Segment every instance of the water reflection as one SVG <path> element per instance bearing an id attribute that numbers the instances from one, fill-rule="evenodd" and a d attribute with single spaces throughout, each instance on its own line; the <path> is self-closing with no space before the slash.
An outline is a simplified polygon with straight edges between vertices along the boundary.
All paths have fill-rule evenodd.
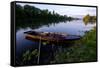
<path id="1" fill-rule="evenodd" d="M 34 65 L 38 64 L 37 61 L 38 61 L 39 45 L 39 41 L 35 42 L 37 41 L 31 41 L 27 39 L 25 39 L 26 34 L 25 36 L 24 32 L 32 30 L 47 32 L 62 32 L 67 33 L 73 35 L 79 35 L 83 36 L 85 33 L 85 31 L 89 31 L 90 30 L 96 25 L 95 23 L 91 23 L 83 22 L 83 20 L 73 20 L 71 21 L 62 21 L 56 22 L 58 21 L 54 22 L 38 22 L 34 21 L 36 22 L 31 21 L 27 24 L 28 23 L 22 24 L 21 22 L 17 24 L 16 40 L 16 64 L 21 65 Z M 40 52 L 39 63 L 40 64 L 47 64 L 58 63 L 54 60 L 56 59 L 57 61 L 57 58 L 54 58 L 59 56 L 55 55 L 55 54 L 64 52 L 66 48 L 66 52 L 67 51 L 69 50 L 67 49 L 69 45 L 70 46 L 74 44 L 60 44 L 60 43 L 55 45 L 53 44 L 48 44 L 44 45 L 42 42 Z M 61 46 L 62 45 L 64 46 Z"/>
<path id="2" fill-rule="evenodd" d="M 86 25 L 91 24 L 95 24 L 97 22 L 95 21 L 87 21 L 83 20 L 84 24 Z"/>
<path id="3" fill-rule="evenodd" d="M 30 27 L 32 29 L 40 28 L 41 26 L 45 26 L 44 25 L 49 27 L 52 23 L 54 25 L 61 22 L 65 22 L 66 23 L 68 21 L 72 21 L 70 20 L 65 20 L 61 21 L 57 20 L 44 20 L 40 21 L 40 19 L 36 20 L 27 20 L 19 21 L 21 20 L 17 21 L 16 26 L 16 30 L 19 30 L 20 28 L 24 29 L 28 27 Z M 23 23 L 25 24 L 22 24 Z"/>

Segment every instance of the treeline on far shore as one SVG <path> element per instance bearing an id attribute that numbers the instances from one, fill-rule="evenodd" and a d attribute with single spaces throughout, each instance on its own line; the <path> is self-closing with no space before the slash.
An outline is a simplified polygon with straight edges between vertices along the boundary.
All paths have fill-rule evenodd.
<path id="1" fill-rule="evenodd" d="M 92 23 L 96 22 L 96 16 L 92 16 L 88 14 L 87 15 L 83 17 L 83 21 L 86 23 L 91 22 Z"/>
<path id="2" fill-rule="evenodd" d="M 57 13 L 54 11 L 52 11 L 52 12 L 47 9 L 43 9 L 43 10 L 38 8 L 34 6 L 26 5 L 22 6 L 18 4 L 16 4 L 16 18 L 17 20 L 15 21 L 19 21 L 18 22 L 22 20 L 22 21 L 29 20 L 35 20 L 36 21 L 37 20 L 42 21 L 46 20 L 45 21 L 47 20 L 56 21 L 60 20 L 59 21 L 69 20 L 78 19 L 76 18 L 70 17 L 66 15 L 61 15 Z M 66 11 L 66 13 L 67 13 L 67 12 Z"/>

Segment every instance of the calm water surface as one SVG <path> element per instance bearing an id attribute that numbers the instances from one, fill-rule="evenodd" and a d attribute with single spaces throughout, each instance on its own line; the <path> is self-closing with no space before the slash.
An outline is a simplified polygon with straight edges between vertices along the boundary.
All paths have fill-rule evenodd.
<path id="1" fill-rule="evenodd" d="M 32 50 L 40 48 L 39 47 L 39 43 L 37 42 L 35 42 L 25 39 L 25 35 L 26 34 L 22 33 L 28 31 L 33 30 L 47 32 L 62 32 L 73 35 L 78 35 L 82 36 L 85 35 L 85 31 L 88 31 L 92 29 L 96 24 L 90 23 L 86 24 L 81 20 L 72 20 L 74 21 L 61 22 L 54 24 L 53 23 L 48 25 L 43 25 L 38 28 L 33 29 L 29 27 L 23 28 L 18 29 L 16 33 L 16 51 L 17 59 L 21 57 L 23 53 L 24 53 L 28 50 Z M 40 58 L 40 63 L 45 63 L 43 64 L 48 63 L 49 63 L 49 61 L 53 60 L 53 51 L 54 53 L 56 49 L 56 51 L 60 48 L 63 50 L 62 46 L 55 46 L 52 50 L 52 46 L 50 45 L 45 45 L 47 46 L 41 45 L 41 54 L 39 60 Z M 36 59 L 35 57 L 36 60 L 33 60 L 37 62 L 37 57 Z M 18 62 L 22 61 L 21 60 L 20 58 Z"/>

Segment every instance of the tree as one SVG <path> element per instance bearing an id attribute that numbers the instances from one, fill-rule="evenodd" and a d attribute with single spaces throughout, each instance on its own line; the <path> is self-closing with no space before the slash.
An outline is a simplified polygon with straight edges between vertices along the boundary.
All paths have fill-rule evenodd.
<path id="1" fill-rule="evenodd" d="M 83 20 L 85 24 L 89 24 L 87 23 L 89 22 L 93 23 L 96 22 L 96 16 L 90 16 L 88 13 L 87 15 L 83 17 Z"/>

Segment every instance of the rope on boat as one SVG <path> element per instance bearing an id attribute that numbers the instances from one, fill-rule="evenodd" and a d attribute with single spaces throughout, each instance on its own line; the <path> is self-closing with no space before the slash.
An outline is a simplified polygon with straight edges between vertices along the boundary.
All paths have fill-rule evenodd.
<path id="1" fill-rule="evenodd" d="M 40 36 L 39 45 L 39 50 L 38 57 L 37 64 L 39 64 L 40 60 L 40 55 L 41 43 L 41 38 Z"/>

